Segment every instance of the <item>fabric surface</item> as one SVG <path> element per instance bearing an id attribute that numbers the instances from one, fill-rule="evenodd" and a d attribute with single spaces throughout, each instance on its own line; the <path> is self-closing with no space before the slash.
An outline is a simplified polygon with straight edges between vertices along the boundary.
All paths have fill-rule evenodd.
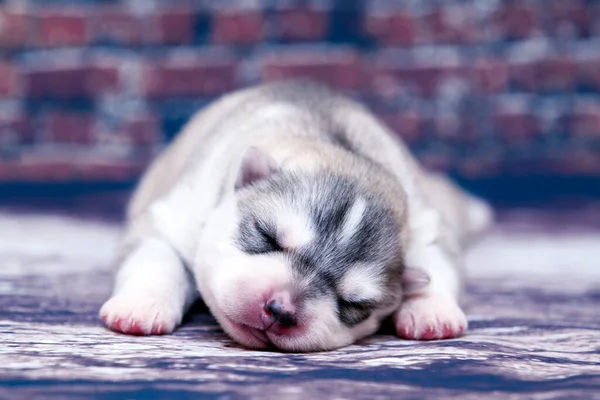
<path id="1" fill-rule="evenodd" d="M 504 216 L 496 228 L 473 248 L 468 257 L 468 288 L 465 298 L 470 327 L 465 336 L 451 340 L 427 342 L 400 341 L 385 327 L 381 333 L 358 344 L 335 351 L 310 354 L 290 354 L 247 350 L 236 345 L 221 331 L 212 317 L 199 308 L 175 334 L 161 337 L 134 337 L 108 332 L 97 319 L 97 311 L 111 290 L 111 259 L 121 231 L 118 223 L 60 215 L 0 212 L 0 399 L 120 398 L 212 398 L 297 399 L 326 398 L 347 399 L 432 398 L 489 399 L 538 398 L 600 399 L 600 245 L 600 214 L 582 213 L 583 224 L 574 224 L 575 217 L 526 212 Z"/>

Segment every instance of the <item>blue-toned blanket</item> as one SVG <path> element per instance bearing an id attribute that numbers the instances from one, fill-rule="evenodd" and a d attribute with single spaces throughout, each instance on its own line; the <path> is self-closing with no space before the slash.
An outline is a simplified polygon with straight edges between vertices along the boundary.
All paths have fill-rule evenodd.
<path id="1" fill-rule="evenodd" d="M 466 336 L 453 340 L 422 342 L 399 340 L 385 326 L 381 333 L 358 344 L 335 351 L 309 354 L 249 351 L 236 345 L 223 333 L 208 312 L 199 307 L 175 334 L 161 337 L 134 337 L 108 332 L 97 318 L 97 311 L 111 290 L 111 263 L 120 232 L 119 224 L 63 215 L 0 212 L 0 399 L 129 398 L 173 399 L 199 398 L 304 399 L 402 399 L 431 398 L 488 399 L 537 398 L 600 399 L 600 226 L 585 218 L 585 226 L 566 217 L 549 224 L 545 213 L 511 212 L 468 255 L 468 285 L 465 300 L 470 326 Z"/>

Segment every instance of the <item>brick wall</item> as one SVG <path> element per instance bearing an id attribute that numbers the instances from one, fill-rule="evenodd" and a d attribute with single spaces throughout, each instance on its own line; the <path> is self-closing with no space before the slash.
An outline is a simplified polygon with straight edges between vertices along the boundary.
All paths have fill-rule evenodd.
<path id="1" fill-rule="evenodd" d="M 220 1 L 98 0 L 0 0 L 0 182 L 68 182 L 127 181 L 135 178 L 156 151 L 169 142 L 192 113 L 223 92 L 267 80 L 303 75 L 325 81 L 364 101 L 403 137 L 427 165 L 470 178 L 520 173 L 600 176 L 600 1 L 568 0 L 353 1 L 349 0 Z"/>

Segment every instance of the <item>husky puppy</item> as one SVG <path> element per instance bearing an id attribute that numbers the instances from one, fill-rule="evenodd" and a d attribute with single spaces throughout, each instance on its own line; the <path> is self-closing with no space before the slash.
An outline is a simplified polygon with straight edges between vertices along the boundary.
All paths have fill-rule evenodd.
<path id="1" fill-rule="evenodd" d="M 314 351 L 340 348 L 375 332 L 384 318 L 392 316 L 398 336 L 409 339 L 441 339 L 459 336 L 467 327 L 467 320 L 458 303 L 461 286 L 462 253 L 470 238 L 483 230 L 491 221 L 490 207 L 464 192 L 443 177 L 423 170 L 396 136 L 360 104 L 318 84 L 301 80 L 277 82 L 240 90 L 223 97 L 195 115 L 170 147 L 151 165 L 131 199 L 113 295 L 103 306 L 99 315 L 110 329 L 124 333 L 148 335 L 169 333 L 177 328 L 190 304 L 200 295 L 227 334 L 240 344 L 252 348 L 274 347 L 285 351 Z"/>

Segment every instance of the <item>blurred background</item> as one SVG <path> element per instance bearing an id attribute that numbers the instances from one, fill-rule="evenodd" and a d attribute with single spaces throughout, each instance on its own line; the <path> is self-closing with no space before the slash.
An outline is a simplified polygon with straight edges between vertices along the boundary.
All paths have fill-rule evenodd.
<path id="1" fill-rule="evenodd" d="M 19 203 L 53 201 L 65 204 L 89 195 L 97 199 L 110 193 L 129 192 L 151 158 L 175 137 L 190 115 L 224 92 L 265 81 L 294 76 L 309 76 L 343 90 L 366 104 L 404 139 L 427 166 L 450 173 L 466 187 L 500 205 L 540 205 L 600 198 L 600 0 L 403 0 L 209 1 L 195 0 L 0 0 L 0 199 Z"/>

